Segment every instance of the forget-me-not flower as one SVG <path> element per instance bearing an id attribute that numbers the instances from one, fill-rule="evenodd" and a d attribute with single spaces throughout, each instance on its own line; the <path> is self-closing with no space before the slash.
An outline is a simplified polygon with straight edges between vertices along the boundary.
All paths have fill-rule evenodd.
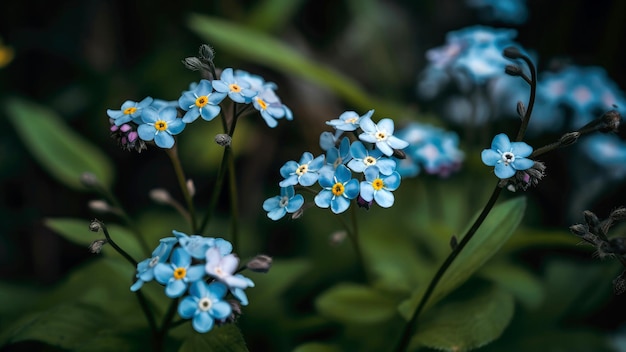
<path id="1" fill-rule="evenodd" d="M 227 302 L 223 300 L 227 292 L 227 287 L 223 284 L 219 282 L 215 282 L 208 284 L 203 281 L 195 281 L 190 288 L 190 296 L 186 296 L 180 303 L 178 307 L 178 312 L 181 317 L 186 319 L 193 318 L 192 323 L 194 330 L 201 333 L 205 333 L 211 330 L 216 320 L 220 321 L 224 320 L 232 314 L 232 306 Z"/>
<path id="2" fill-rule="evenodd" d="M 177 110 L 171 106 L 158 111 L 153 108 L 149 107 L 145 109 L 144 108 L 141 116 L 143 124 L 139 125 L 137 131 L 139 136 L 142 140 L 149 141 L 153 140 L 158 147 L 169 149 L 174 145 L 174 135 L 178 134 L 184 130 L 185 124 L 181 119 L 177 118 Z"/>
<path id="3" fill-rule="evenodd" d="M 260 75 L 254 75 L 242 70 L 236 70 L 234 73 L 234 77 L 239 81 L 246 82 L 250 85 L 250 89 L 257 92 L 257 94 L 252 100 L 253 105 L 257 111 L 258 110 L 268 126 L 272 128 L 277 126 L 277 119 L 284 118 L 288 120 L 293 120 L 293 113 L 287 106 L 282 103 L 276 92 L 277 86 L 272 82 L 266 82 Z"/>
<path id="4" fill-rule="evenodd" d="M 149 97 L 145 97 L 141 102 L 136 102 L 128 100 L 123 103 L 120 110 L 114 110 L 108 109 L 107 114 L 110 118 L 114 120 L 115 125 L 119 126 L 128 122 L 133 121 L 137 123 L 137 124 L 141 124 L 141 116 L 143 109 L 148 107 L 153 102 L 153 98 Z"/>
<path id="5" fill-rule="evenodd" d="M 160 283 L 166 285 L 165 293 L 169 298 L 174 298 L 182 296 L 190 283 L 200 280 L 205 273 L 203 265 L 192 265 L 191 255 L 182 248 L 175 248 L 172 253 L 170 263 L 158 263 L 154 268 L 154 278 Z"/>
<path id="6" fill-rule="evenodd" d="M 288 213 L 293 213 L 300 209 L 304 203 L 304 197 L 299 194 L 295 194 L 294 187 L 292 186 L 288 186 L 284 187 L 281 187 L 280 195 L 267 199 L 263 202 L 263 209 L 268 212 L 267 216 L 271 219 L 276 221 L 283 217 Z"/>
<path id="7" fill-rule="evenodd" d="M 382 119 L 376 124 L 369 118 L 365 118 L 361 120 L 360 126 L 363 131 L 359 136 L 359 139 L 365 142 L 374 143 L 379 150 L 384 154 L 388 156 L 392 155 L 394 149 L 402 149 L 408 146 L 409 143 L 396 137 L 393 135 L 394 129 L 394 123 L 392 119 L 386 118 Z"/>
<path id="8" fill-rule="evenodd" d="M 326 151 L 334 147 L 336 147 L 337 142 L 339 138 L 343 133 L 344 132 L 340 130 L 336 130 L 333 134 L 333 132 L 325 131 L 320 134 L 319 144 L 321 149 L 325 151 Z"/>
<path id="9" fill-rule="evenodd" d="M 520 171 L 528 169 L 534 165 L 534 161 L 527 158 L 532 152 L 534 148 L 523 142 L 511 142 L 506 134 L 502 133 L 495 136 L 492 142 L 491 149 L 484 149 L 481 154 L 482 162 L 488 166 L 495 166 L 495 173 L 498 178 L 502 179 L 506 179 L 515 175 L 516 171 Z"/>
<path id="10" fill-rule="evenodd" d="M 332 173 L 339 165 L 343 164 L 347 164 L 352 158 L 350 148 L 350 141 L 348 137 L 344 137 L 341 141 L 338 147 L 334 147 L 330 148 L 326 151 L 326 163 L 320 172 L 324 172 L 326 169 Z"/>
<path id="11" fill-rule="evenodd" d="M 371 118 L 375 110 L 370 110 L 362 116 L 360 116 L 354 111 L 347 111 L 343 113 L 336 119 L 331 120 L 326 122 L 326 124 L 332 126 L 336 129 L 342 131 L 354 131 L 359 127 L 362 120 L 366 118 Z"/>
<path id="12" fill-rule="evenodd" d="M 334 173 L 328 172 L 323 172 L 319 178 L 319 184 L 323 189 L 315 196 L 314 200 L 316 205 L 322 208 L 331 208 L 332 212 L 336 214 L 344 212 L 349 206 L 352 199 L 356 198 L 359 193 L 359 182 L 355 179 L 351 178 L 351 171 L 344 165 L 339 165 Z"/>
<path id="13" fill-rule="evenodd" d="M 388 208 L 392 206 L 395 199 L 392 191 L 395 191 L 399 187 L 401 179 L 400 175 L 395 171 L 388 175 L 381 174 L 377 166 L 373 166 L 367 168 L 364 172 L 365 180 L 360 183 L 360 196 L 367 202 L 371 202 L 373 199 L 380 207 Z"/>
<path id="14" fill-rule="evenodd" d="M 235 77 L 232 68 L 225 68 L 222 72 L 219 80 L 213 80 L 212 82 L 213 88 L 218 92 L 227 94 L 230 99 L 237 103 L 250 103 L 257 94 L 256 90 L 250 89 L 250 83 L 244 80 Z"/>
<path id="15" fill-rule="evenodd" d="M 222 255 L 216 247 L 211 247 L 206 253 L 206 259 L 205 270 L 208 275 L 226 284 L 236 298 L 238 298 L 243 305 L 248 305 L 248 298 L 243 290 L 249 287 L 254 287 L 254 282 L 240 274 L 235 274 L 240 259 L 234 254 Z"/>
<path id="16" fill-rule="evenodd" d="M 303 186 L 311 186 L 318 180 L 319 176 L 318 172 L 324 164 L 325 156 L 321 155 L 315 158 L 313 156 L 310 152 L 304 152 L 299 162 L 289 161 L 282 166 L 280 170 L 280 173 L 285 179 L 278 184 L 282 187 L 287 187 L 287 186 L 299 184 Z"/>
<path id="17" fill-rule="evenodd" d="M 130 290 L 134 292 L 140 289 L 146 281 L 148 282 L 154 279 L 154 267 L 159 263 L 163 263 L 167 261 L 172 250 L 177 241 L 177 239 L 173 237 L 161 238 L 159 245 L 152 253 L 152 256 L 142 261 L 137 264 L 137 274 L 136 272 L 137 281 L 131 286 Z"/>
<path id="18" fill-rule="evenodd" d="M 220 238 L 205 237 L 198 235 L 190 235 L 174 230 L 172 232 L 178 240 L 181 247 L 195 259 L 205 259 L 206 251 L 211 247 L 217 247 L 223 255 L 231 253 L 233 248 L 232 244 L 227 240 Z"/>
<path id="19" fill-rule="evenodd" d="M 210 81 L 204 79 L 192 90 L 183 92 L 178 101 L 179 106 L 186 112 L 182 119 L 186 123 L 190 123 L 194 121 L 200 116 L 207 121 L 211 121 L 220 113 L 221 109 L 218 104 L 226 97 L 226 93 L 214 92 Z"/>
<path id="20" fill-rule="evenodd" d="M 371 150 L 367 149 L 363 143 L 359 141 L 354 141 L 350 147 L 352 158 L 347 164 L 350 169 L 356 172 L 364 172 L 369 166 L 377 166 L 382 174 L 389 175 L 395 170 L 396 165 L 396 161 L 383 155 L 379 149 L 373 149 Z"/>

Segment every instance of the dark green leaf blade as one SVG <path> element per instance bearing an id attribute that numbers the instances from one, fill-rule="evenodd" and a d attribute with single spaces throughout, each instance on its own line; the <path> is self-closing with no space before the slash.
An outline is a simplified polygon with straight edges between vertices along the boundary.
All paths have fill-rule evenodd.
<path id="1" fill-rule="evenodd" d="M 318 296 L 315 303 L 318 310 L 323 315 L 342 322 L 351 323 L 374 323 L 383 321 L 391 317 L 396 314 L 396 303 L 387 296 L 367 286 L 348 283 L 343 283 L 335 286 Z"/>
<path id="2" fill-rule="evenodd" d="M 80 176 L 86 172 L 93 173 L 105 187 L 109 187 L 113 179 L 113 172 L 112 163 L 103 153 L 81 136 L 67 127 L 64 121 L 57 116 L 55 112 L 45 107 L 17 98 L 5 100 L 4 108 L 9 120 L 13 125 L 28 150 L 44 169 L 60 182 L 73 189 L 84 190 L 85 186 L 80 183 Z"/>
<path id="3" fill-rule="evenodd" d="M 203 351 L 226 352 L 247 352 L 248 350 L 240 330 L 233 324 L 228 324 L 219 327 L 215 327 L 210 331 L 203 334 L 195 333 L 185 340 L 179 350 L 179 352 L 198 352 Z"/>

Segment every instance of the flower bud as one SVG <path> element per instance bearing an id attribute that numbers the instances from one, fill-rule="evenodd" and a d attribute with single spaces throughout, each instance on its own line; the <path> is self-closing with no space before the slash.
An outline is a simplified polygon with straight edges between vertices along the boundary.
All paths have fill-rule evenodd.
<path id="1" fill-rule="evenodd" d="M 80 178 L 80 182 L 85 186 L 91 188 L 95 187 L 99 185 L 99 183 L 98 179 L 96 175 L 90 172 L 85 172 L 81 174 Z"/>
<path id="2" fill-rule="evenodd" d="M 626 219 L 626 207 L 622 206 L 612 211 L 609 217 L 615 221 L 621 221 Z"/>
<path id="3" fill-rule="evenodd" d="M 191 197 L 193 197 L 194 196 L 196 192 L 195 185 L 193 181 L 194 180 L 188 179 L 186 183 L 186 187 Z"/>
<path id="4" fill-rule="evenodd" d="M 91 243 L 88 248 L 91 253 L 98 254 L 100 253 L 103 247 L 107 242 L 107 240 L 105 239 L 98 239 L 100 240 L 96 240 Z"/>
<path id="5" fill-rule="evenodd" d="M 623 294 L 626 290 L 626 280 L 624 276 L 626 272 L 622 272 L 617 278 L 613 280 L 614 292 L 617 295 Z"/>
<path id="6" fill-rule="evenodd" d="M 517 108 L 517 113 L 522 119 L 525 115 L 527 110 L 526 109 L 522 101 L 518 101 L 517 103 L 516 110 Z"/>
<path id="7" fill-rule="evenodd" d="M 256 256 L 256 257 L 252 259 L 246 264 L 246 268 L 252 271 L 264 273 L 268 272 L 271 267 L 272 263 L 272 257 L 262 254 L 261 254 Z"/>
<path id="8" fill-rule="evenodd" d="M 576 142 L 580 136 L 580 132 L 574 131 L 575 132 L 570 132 L 563 135 L 559 140 L 559 142 L 562 147 L 570 145 Z"/>
<path id="9" fill-rule="evenodd" d="M 170 204 L 172 198 L 168 191 L 162 188 L 155 188 L 157 189 L 152 189 L 149 193 L 149 197 L 158 204 L 166 205 Z"/>
<path id="10" fill-rule="evenodd" d="M 93 232 L 99 232 L 103 225 L 99 220 L 95 219 L 91 221 L 89 225 L 89 230 Z"/>
<path id="11" fill-rule="evenodd" d="M 513 46 L 508 46 L 510 47 L 506 47 L 503 51 L 503 56 L 510 59 L 518 59 L 523 57 L 523 55 L 518 48 Z"/>
<path id="12" fill-rule="evenodd" d="M 295 220 L 303 216 L 305 207 L 303 206 L 291 215 L 291 219 Z"/>
<path id="13" fill-rule="evenodd" d="M 603 126 L 599 130 L 600 132 L 605 133 L 614 132 L 614 133 L 618 132 L 619 126 L 621 122 L 621 116 L 619 112 L 615 110 L 610 110 L 602 115 Z"/>
<path id="14" fill-rule="evenodd" d="M 583 211 L 583 215 L 588 226 L 590 231 L 591 232 L 597 235 L 599 234 L 600 226 L 600 222 L 597 216 L 592 212 L 588 210 Z"/>
<path id="15" fill-rule="evenodd" d="M 110 205 L 104 200 L 92 200 L 88 202 L 88 207 L 92 210 L 99 213 L 107 213 L 112 211 L 112 209 Z"/>
<path id="16" fill-rule="evenodd" d="M 506 65 L 505 69 L 505 73 L 512 76 L 520 76 L 522 73 L 522 71 L 520 67 L 516 65 Z"/>
<path id="17" fill-rule="evenodd" d="M 588 234 L 588 227 L 582 224 L 577 224 L 569 227 L 570 232 L 571 232 L 575 235 L 581 237 L 583 237 Z"/>
<path id="18" fill-rule="evenodd" d="M 188 57 L 184 59 L 183 58 L 182 62 L 185 67 L 190 70 L 195 71 L 199 71 L 208 69 L 208 67 L 201 60 L 196 57 Z"/>
<path id="19" fill-rule="evenodd" d="M 200 58 L 206 61 L 211 62 L 214 60 L 215 56 L 215 52 L 212 47 L 206 44 L 204 44 L 200 46 L 199 50 L 199 54 Z"/>
<path id="20" fill-rule="evenodd" d="M 215 142 L 219 145 L 223 147 L 231 146 L 230 145 L 233 139 L 227 134 L 222 134 L 224 133 L 220 134 L 217 134 L 215 137 Z"/>

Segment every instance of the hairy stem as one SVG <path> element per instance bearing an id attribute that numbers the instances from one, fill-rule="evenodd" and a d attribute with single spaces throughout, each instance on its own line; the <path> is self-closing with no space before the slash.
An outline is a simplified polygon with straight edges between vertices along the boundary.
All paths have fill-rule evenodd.
<path id="1" fill-rule="evenodd" d="M 186 178 L 178 154 L 176 144 L 170 149 L 166 149 L 166 152 L 169 157 L 171 161 L 181 190 L 183 194 L 190 216 L 191 228 L 193 233 L 197 233 L 196 220 L 196 214 L 192 198 L 187 187 Z"/>

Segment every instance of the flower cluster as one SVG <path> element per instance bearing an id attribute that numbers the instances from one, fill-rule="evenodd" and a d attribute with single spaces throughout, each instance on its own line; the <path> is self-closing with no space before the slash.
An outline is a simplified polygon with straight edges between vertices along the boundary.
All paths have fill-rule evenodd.
<path id="1" fill-rule="evenodd" d="M 222 108 L 220 104 L 228 97 L 234 104 L 250 105 L 256 109 L 269 127 L 276 127 L 279 119 L 292 120 L 293 116 L 291 110 L 281 102 L 275 91 L 277 87 L 274 83 L 266 82 L 262 77 L 240 70 L 235 71 L 231 68 L 227 68 L 222 71 L 220 78 L 212 80 L 203 79 L 197 83 L 192 83 L 189 90 L 182 92 L 177 101 L 165 101 L 148 97 L 139 102 L 129 100 L 123 103 L 119 110 L 108 109 L 106 113 L 109 117 L 111 134 L 123 149 L 141 151 L 146 149 L 146 142 L 154 142 L 158 147 L 168 149 L 173 147 L 175 142 L 174 136 L 182 132 L 187 125 L 195 121 L 200 117 L 206 121 L 211 121 L 220 114 Z"/>
<path id="2" fill-rule="evenodd" d="M 173 231 L 174 237 L 168 237 L 161 239 L 156 249 L 152 252 L 152 256 L 138 263 L 137 267 L 136 280 L 130 288 L 134 292 L 140 290 L 144 283 L 154 280 L 165 286 L 165 294 L 171 298 L 183 297 L 178 307 L 178 312 L 181 317 L 187 319 L 192 319 L 192 325 L 195 330 L 202 333 L 210 331 L 215 323 L 221 324 L 227 321 L 238 309 L 233 309 L 233 306 L 248 305 L 248 300 L 244 290 L 249 287 L 254 287 L 254 282 L 248 278 L 238 273 L 239 258 L 232 251 L 231 243 L 221 238 L 213 238 L 196 235 L 189 236 L 183 232 Z M 238 301 L 226 301 L 225 296 L 229 291 Z"/>
<path id="3" fill-rule="evenodd" d="M 305 203 L 303 196 L 295 193 L 295 187 L 307 188 L 317 183 L 322 188 L 314 197 L 314 204 L 321 208 L 329 208 L 336 214 L 346 211 L 353 200 L 368 208 L 375 202 L 382 207 L 387 208 L 392 206 L 395 199 L 393 193 L 400 185 L 401 177 L 396 170 L 397 163 L 394 154 L 410 145 L 409 143 L 395 136 L 393 119 L 385 118 L 376 123 L 370 118 L 375 111 L 371 110 L 362 116 L 353 111 L 346 111 L 336 119 L 327 121 L 327 125 L 332 126 L 336 132 L 323 132 L 320 137 L 320 146 L 326 153 L 315 157 L 309 152 L 304 152 L 299 161 L 289 161 L 281 167 L 280 174 L 284 179 L 278 184 L 281 188 L 280 195 L 265 200 L 263 207 L 270 219 L 277 220 L 289 213 L 297 213 Z M 344 132 L 357 136 L 359 140 L 351 140 Z M 362 174 L 359 179 L 353 177 L 353 173 Z"/>
<path id="4" fill-rule="evenodd" d="M 466 0 L 466 4 L 471 7 L 476 8 L 479 12 L 479 16 L 488 21 L 498 21 L 513 24 L 522 24 L 528 19 L 528 10 L 526 4 L 526 0 Z"/>

